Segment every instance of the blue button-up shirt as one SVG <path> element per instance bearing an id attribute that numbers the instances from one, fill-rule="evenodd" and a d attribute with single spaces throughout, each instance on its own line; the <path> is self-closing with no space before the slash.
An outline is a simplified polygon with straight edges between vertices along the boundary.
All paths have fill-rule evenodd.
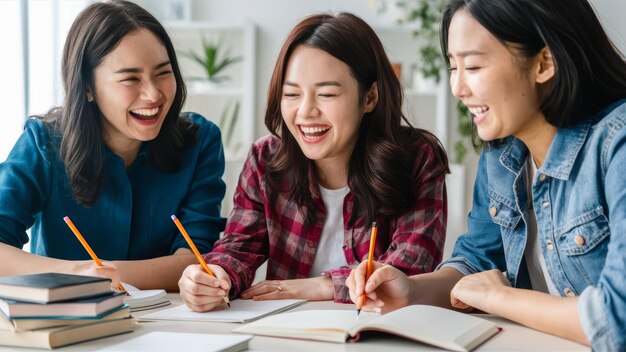
<path id="1" fill-rule="evenodd" d="M 200 251 L 208 252 L 224 227 L 225 221 L 219 214 L 226 187 L 222 179 L 224 168 L 223 148 L 218 127 L 201 116 L 191 113 L 187 117 L 200 128 L 197 143 L 190 143 L 182 152 L 182 165 L 178 171 L 171 173 L 159 171 L 148 161 L 149 141 L 143 144 L 135 160 L 129 167 L 125 167 L 123 159 L 106 149 L 104 163 L 105 178 L 103 190 L 92 207 L 86 208 L 73 199 L 67 174 L 58 154 L 60 139 L 38 119 L 31 119 L 26 122 L 24 131 L 5 162 L 0 165 L 0 242 L 20 248 L 28 241 L 26 230 L 31 227 L 32 252 L 40 255 L 71 260 L 89 259 L 88 254 L 63 221 L 63 216 L 69 216 L 97 255 L 104 260 L 139 260 L 172 254 L 179 248 L 188 246 L 170 218 L 173 213 L 180 219 Z"/>
<path id="2" fill-rule="evenodd" d="M 559 129 L 549 149 L 544 163 L 534 176 L 532 188 L 532 200 L 527 192 L 527 169 L 524 164 L 530 153 L 522 142 L 512 137 L 502 143 L 491 143 L 481 154 L 473 195 L 473 205 L 468 220 L 468 232 L 460 237 L 456 244 L 451 258 L 440 265 L 455 268 L 466 275 L 497 268 L 505 272 L 512 286 L 529 288 L 530 284 L 524 258 L 527 235 L 528 214 L 531 201 L 537 220 L 538 237 L 549 275 L 562 296 L 580 295 L 578 309 L 583 329 L 596 350 L 626 350 L 626 100 L 622 100 L 577 126 Z"/>

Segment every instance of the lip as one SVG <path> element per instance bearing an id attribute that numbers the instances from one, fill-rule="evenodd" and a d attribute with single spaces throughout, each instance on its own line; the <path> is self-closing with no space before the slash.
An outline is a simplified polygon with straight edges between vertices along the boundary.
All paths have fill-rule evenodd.
<path id="1" fill-rule="evenodd" d="M 486 108 L 488 109 L 484 113 L 478 114 L 473 114 L 470 109 L 471 119 L 471 120 L 475 125 L 479 125 L 481 123 L 486 119 L 490 112 L 490 108 Z M 485 105 L 465 104 L 465 106 L 469 109 L 475 108 L 476 107 L 485 106 Z"/>
<path id="2" fill-rule="evenodd" d="M 333 127 L 323 124 L 296 124 L 297 128 L 302 138 L 303 142 L 307 143 L 308 144 L 313 144 L 320 143 L 329 133 L 332 128 Z M 328 128 L 328 130 L 323 134 L 319 136 L 312 137 L 308 136 L 303 132 L 302 127 L 309 128 L 313 128 L 317 127 L 324 128 Z"/>
<path id="3" fill-rule="evenodd" d="M 163 103 L 160 104 L 148 107 L 140 107 L 129 110 L 128 114 L 132 117 L 133 121 L 134 121 L 141 125 L 146 126 L 151 126 L 157 124 L 160 120 L 164 110 L 163 107 Z M 155 109 L 153 108 L 158 108 L 159 110 L 157 114 L 152 118 L 148 119 L 142 119 L 137 117 L 132 113 L 131 112 L 132 110 L 149 109 Z"/>

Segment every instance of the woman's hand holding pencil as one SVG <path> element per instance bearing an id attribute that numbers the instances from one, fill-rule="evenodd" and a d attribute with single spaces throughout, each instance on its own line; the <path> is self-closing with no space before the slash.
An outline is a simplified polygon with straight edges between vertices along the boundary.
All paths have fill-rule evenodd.
<path id="1" fill-rule="evenodd" d="M 171 218 L 191 249 L 200 265 L 192 265 L 186 268 L 179 282 L 180 295 L 186 305 L 190 308 L 197 311 L 208 311 L 219 305 L 222 300 L 230 307 L 230 302 L 228 296 L 228 292 L 231 286 L 231 282 L 227 273 L 220 267 L 216 265 L 207 265 L 203 258 L 180 221 L 174 214 Z"/>
<path id="2" fill-rule="evenodd" d="M 112 263 L 107 262 L 103 263 L 97 256 L 88 243 L 77 228 L 67 215 L 63 219 L 72 232 L 76 237 L 92 259 L 92 261 L 78 261 L 74 262 L 75 268 L 74 273 L 82 275 L 106 277 L 110 278 L 112 281 L 111 288 L 125 291 L 121 283 L 121 278 L 116 266 Z"/>
<path id="3" fill-rule="evenodd" d="M 372 260 L 371 276 L 366 280 L 368 262 L 363 260 L 351 273 L 346 281 L 346 285 L 349 289 L 349 293 L 352 300 L 360 310 L 386 313 L 410 304 L 409 299 L 414 295 L 410 292 L 411 286 L 408 277 L 395 267 L 378 262 Z M 364 293 L 366 298 L 364 302 L 360 299 Z"/>
<path id="4" fill-rule="evenodd" d="M 208 265 L 214 276 L 208 275 L 201 265 L 195 264 L 187 267 L 184 271 L 179 282 L 180 296 L 186 306 L 195 311 L 203 312 L 212 310 L 224 304 L 231 286 L 230 278 L 224 269 L 217 265 Z"/>

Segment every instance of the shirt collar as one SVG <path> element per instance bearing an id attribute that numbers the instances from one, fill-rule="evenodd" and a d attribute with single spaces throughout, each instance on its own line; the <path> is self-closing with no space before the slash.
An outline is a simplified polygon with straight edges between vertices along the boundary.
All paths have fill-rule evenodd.
<path id="1" fill-rule="evenodd" d="M 558 129 L 550 146 L 544 162 L 539 171 L 548 176 L 564 180 L 568 179 L 578 155 L 584 144 L 592 124 L 592 119 L 585 119 L 583 122 L 571 127 Z M 505 148 L 500 157 L 500 161 L 502 165 L 511 171 L 517 174 L 522 168 L 528 156 L 528 150 L 524 144 L 518 138 L 512 138 L 512 140 Z"/>
<path id="2" fill-rule="evenodd" d="M 586 140 L 592 125 L 592 119 L 589 118 L 576 125 L 571 127 L 558 129 L 556 134 L 552 142 L 540 171 L 548 176 L 564 180 L 568 179 L 574 165 L 577 157 L 581 150 Z"/>

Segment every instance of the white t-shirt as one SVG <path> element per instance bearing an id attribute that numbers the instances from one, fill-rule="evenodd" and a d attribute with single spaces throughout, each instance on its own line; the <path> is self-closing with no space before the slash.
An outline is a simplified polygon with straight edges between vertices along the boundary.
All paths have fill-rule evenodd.
<path id="1" fill-rule="evenodd" d="M 527 236 L 527 242 L 524 253 L 531 283 L 534 290 L 539 291 L 553 295 L 560 296 L 560 293 L 554 285 L 547 270 L 546 262 L 542 252 L 540 243 L 538 239 L 538 231 L 535 214 L 531 200 L 529 203 L 531 207 L 528 213 Z M 532 182 L 537 169 L 532 157 L 529 156 L 527 164 L 528 178 L 528 197 L 532 200 Z"/>
<path id="2" fill-rule="evenodd" d="M 348 265 L 345 256 L 343 249 L 344 241 L 344 228 L 343 209 L 344 197 L 348 194 L 349 190 L 348 186 L 335 190 L 326 189 L 320 186 L 320 193 L 326 209 L 326 216 L 323 227 L 320 240 L 309 276 L 314 277 L 319 276 L 323 273 L 331 269 L 336 269 Z"/>

